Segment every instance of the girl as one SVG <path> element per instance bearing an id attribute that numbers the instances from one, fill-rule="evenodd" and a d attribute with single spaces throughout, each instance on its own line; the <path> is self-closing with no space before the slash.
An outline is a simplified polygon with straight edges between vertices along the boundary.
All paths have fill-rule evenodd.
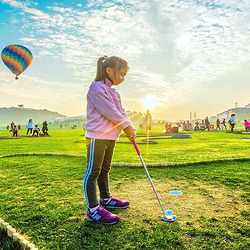
<path id="1" fill-rule="evenodd" d="M 109 212 L 104 208 L 112 208 L 123 209 L 129 207 L 129 202 L 121 200 L 110 195 L 109 186 L 109 174 L 115 143 L 123 129 L 129 139 L 132 140 L 135 138 L 135 129 L 122 107 L 121 103 L 120 96 L 111 86 L 117 86 L 123 82 L 129 68 L 126 61 L 118 57 L 100 57 L 97 64 L 97 72 L 96 77 L 89 89 L 87 96 L 87 120 L 85 126 L 86 133 L 87 157 L 87 166 L 85 175 L 83 185 L 87 206 L 87 220 L 113 225 L 118 222 L 119 216 Z M 100 192 L 100 203 L 97 198 L 96 186 L 97 184 Z"/>

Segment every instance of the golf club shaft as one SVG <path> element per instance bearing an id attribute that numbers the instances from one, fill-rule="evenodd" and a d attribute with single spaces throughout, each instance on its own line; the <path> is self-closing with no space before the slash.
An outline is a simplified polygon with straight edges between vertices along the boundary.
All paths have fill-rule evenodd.
<path id="1" fill-rule="evenodd" d="M 134 138 L 132 142 L 140 159 L 148 176 L 149 179 L 152 187 L 153 189 L 159 204 L 160 204 L 163 214 L 165 215 L 166 213 L 161 202 L 157 192 L 154 185 L 151 177 L 149 173 L 145 163 L 143 159 L 139 149 L 135 140 L 134 141 Z"/>

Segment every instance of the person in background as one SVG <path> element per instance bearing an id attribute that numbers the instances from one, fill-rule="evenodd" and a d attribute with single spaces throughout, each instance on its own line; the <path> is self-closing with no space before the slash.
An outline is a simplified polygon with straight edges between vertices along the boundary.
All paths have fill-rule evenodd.
<path id="1" fill-rule="evenodd" d="M 232 134 L 234 131 L 233 131 L 236 124 L 236 119 L 235 114 L 232 114 L 228 122 L 229 122 L 231 129 Z"/>
<path id="2" fill-rule="evenodd" d="M 192 125 L 189 121 L 189 119 L 186 123 L 186 131 L 192 131 Z"/>
<path id="3" fill-rule="evenodd" d="M 226 131 L 227 128 L 226 123 L 226 122 L 225 118 L 224 118 L 221 124 L 222 126 L 222 131 L 223 129 L 224 127 Z"/>
<path id="4" fill-rule="evenodd" d="M 208 119 L 208 117 L 206 117 L 205 120 L 205 130 L 206 128 L 209 132 L 210 130 L 210 123 Z"/>
<path id="5" fill-rule="evenodd" d="M 14 122 L 12 120 L 12 123 L 10 124 L 11 130 L 10 128 L 10 132 L 13 132 Z"/>
<path id="6" fill-rule="evenodd" d="M 34 135 L 39 136 L 40 131 L 40 127 L 39 129 L 38 125 L 35 125 L 32 136 L 36 136 Z"/>
<path id="7" fill-rule="evenodd" d="M 48 132 L 48 125 L 46 121 L 45 122 L 44 120 L 42 129 L 43 135 L 49 136 L 47 135 L 49 135 Z"/>
<path id="8" fill-rule="evenodd" d="M 221 124 L 219 118 L 216 120 L 216 131 L 217 129 L 220 130 L 221 128 Z"/>
<path id="9" fill-rule="evenodd" d="M 199 131 L 199 122 L 197 121 L 196 120 L 194 130 L 197 131 Z"/>
<path id="10" fill-rule="evenodd" d="M 33 129 L 34 128 L 33 125 L 33 120 L 31 119 L 30 118 L 27 124 L 27 130 L 26 134 L 27 136 L 30 132 L 30 135 L 32 135 Z"/>
<path id="11" fill-rule="evenodd" d="M 18 134 L 18 129 L 16 125 L 14 125 L 12 130 L 13 134 L 13 138 L 15 135 L 17 138 Z"/>
<path id="12" fill-rule="evenodd" d="M 244 121 L 244 125 L 246 132 L 249 132 L 250 130 L 250 122 L 249 121 L 245 119 Z"/>

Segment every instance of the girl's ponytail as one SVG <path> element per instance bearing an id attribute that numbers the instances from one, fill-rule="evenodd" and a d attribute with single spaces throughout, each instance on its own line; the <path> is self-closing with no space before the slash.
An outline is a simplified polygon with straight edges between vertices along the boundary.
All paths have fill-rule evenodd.
<path id="1" fill-rule="evenodd" d="M 97 65 L 97 71 L 96 76 L 94 81 L 97 82 L 95 81 L 100 81 L 104 79 L 105 77 L 105 70 L 103 66 L 103 62 L 105 59 L 104 55 L 102 58 L 101 56 L 98 60 Z"/>

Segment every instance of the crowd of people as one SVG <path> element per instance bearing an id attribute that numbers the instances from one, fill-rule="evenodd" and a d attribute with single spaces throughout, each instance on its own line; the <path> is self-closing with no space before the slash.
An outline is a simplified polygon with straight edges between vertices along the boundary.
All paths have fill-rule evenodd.
<path id="1" fill-rule="evenodd" d="M 31 120 L 30 118 L 26 126 L 27 128 L 26 136 L 30 135 L 31 136 L 49 136 L 48 131 L 48 125 L 47 121 L 44 121 L 42 125 L 42 133 L 38 125 L 34 125 L 32 118 Z M 17 137 L 20 130 L 22 130 L 22 126 L 20 125 L 21 124 L 17 125 L 12 121 L 10 125 L 7 125 L 7 130 L 13 134 L 13 137 Z"/>
<path id="2" fill-rule="evenodd" d="M 184 131 L 226 131 L 229 127 L 231 132 L 234 132 L 234 130 L 236 123 L 237 123 L 235 114 L 232 114 L 229 120 L 223 119 L 222 121 L 218 118 L 215 123 L 216 124 L 211 124 L 207 116 L 204 120 L 199 121 L 197 120 L 192 123 L 189 120 L 185 121 L 177 122 L 173 127 L 171 123 L 165 123 L 165 132 L 168 133 L 177 133 L 179 129 L 183 130 Z M 245 119 L 243 124 L 246 131 L 246 132 L 250 132 L 250 123 L 249 119 Z"/>

